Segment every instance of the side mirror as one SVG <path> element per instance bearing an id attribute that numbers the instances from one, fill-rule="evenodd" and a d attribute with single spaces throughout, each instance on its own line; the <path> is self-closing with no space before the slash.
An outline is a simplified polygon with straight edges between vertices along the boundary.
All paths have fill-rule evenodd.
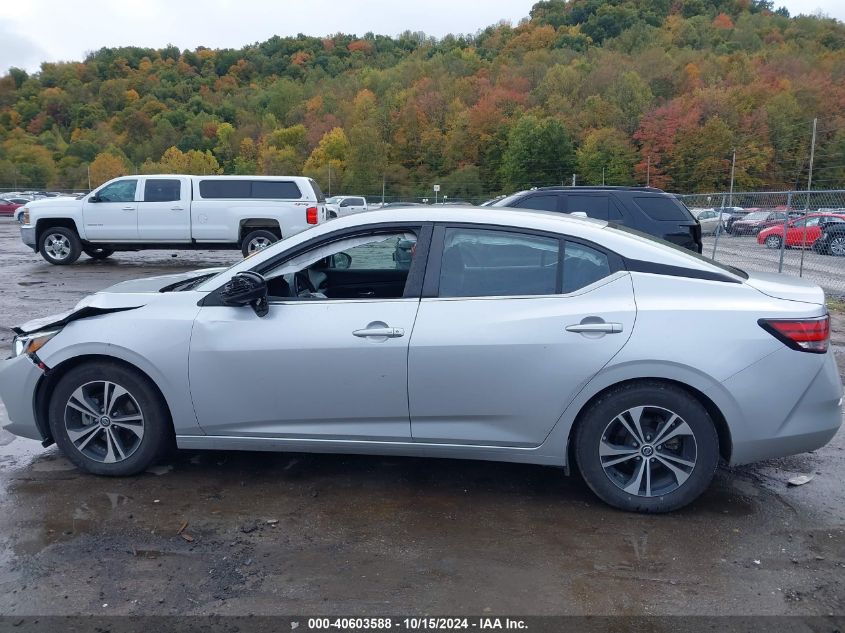
<path id="1" fill-rule="evenodd" d="M 332 268 L 337 269 L 349 269 L 352 262 L 352 258 L 350 254 L 343 252 L 333 254 L 332 259 Z"/>
<path id="2" fill-rule="evenodd" d="M 99 197 L 96 195 L 94 195 L 88 198 L 88 202 L 93 203 L 97 203 L 101 201 Z"/>
<path id="3" fill-rule="evenodd" d="M 258 316 L 263 317 L 270 311 L 267 298 L 268 293 L 267 282 L 261 274 L 251 271 L 244 271 L 233 276 L 223 287 L 220 292 L 220 297 L 223 305 L 236 307 L 251 305 Z"/>

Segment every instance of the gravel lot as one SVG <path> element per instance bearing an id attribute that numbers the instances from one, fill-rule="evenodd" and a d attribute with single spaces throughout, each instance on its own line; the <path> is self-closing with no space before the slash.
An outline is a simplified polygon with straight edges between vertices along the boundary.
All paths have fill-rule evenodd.
<path id="1" fill-rule="evenodd" d="M 693 506 L 667 516 L 638 516 L 615 511 L 595 500 L 581 481 L 546 467 L 446 460 L 292 454 L 182 453 L 153 472 L 122 480 L 79 474 L 55 449 L 0 433 L 0 615 L 69 614 L 121 615 L 130 614 L 604 614 L 627 615 L 692 614 L 843 615 L 845 600 L 845 431 L 821 451 L 731 470 L 720 469 L 710 490 Z M 68 309 L 85 294 L 124 279 L 228 263 L 240 257 L 236 251 L 122 253 L 103 263 L 84 258 L 74 267 L 51 267 L 20 243 L 16 224 L 0 219 L 0 326 Z M 845 317 L 835 315 L 835 340 L 840 367 L 845 368 Z M 796 474 L 814 474 L 810 484 L 788 489 L 786 480 Z M 7 348 L 11 337 L 4 331 L 0 347 Z"/>

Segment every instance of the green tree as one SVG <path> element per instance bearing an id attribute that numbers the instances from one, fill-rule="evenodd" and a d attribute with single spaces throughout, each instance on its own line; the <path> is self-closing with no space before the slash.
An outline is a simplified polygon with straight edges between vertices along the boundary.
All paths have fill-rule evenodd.
<path id="1" fill-rule="evenodd" d="M 312 152 L 306 161 L 303 168 L 303 174 L 315 179 L 323 189 L 331 194 L 332 190 L 337 191 L 344 180 L 350 151 L 350 142 L 342 128 L 336 127 L 326 133 Z"/>
<path id="2" fill-rule="evenodd" d="M 633 146 L 625 134 L 613 128 L 601 128 L 590 132 L 577 152 L 577 160 L 579 179 L 583 184 L 631 185 L 635 184 L 634 173 L 634 167 L 637 161 L 637 155 Z"/>
<path id="3" fill-rule="evenodd" d="M 572 140 L 561 122 L 552 118 L 540 119 L 532 115 L 524 115 L 512 128 L 508 137 L 508 144 L 502 160 L 501 173 L 503 185 L 510 190 L 560 183 L 573 173 L 575 165 L 575 156 Z"/>

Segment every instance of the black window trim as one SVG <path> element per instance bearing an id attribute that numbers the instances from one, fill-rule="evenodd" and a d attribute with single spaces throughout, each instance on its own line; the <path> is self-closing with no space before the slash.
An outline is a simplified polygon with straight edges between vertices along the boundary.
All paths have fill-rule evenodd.
<path id="1" fill-rule="evenodd" d="M 405 221 L 403 222 L 387 222 L 342 229 L 318 236 L 302 243 L 292 250 L 284 252 L 248 270 L 264 275 L 268 271 L 316 247 L 361 235 L 396 232 L 405 229 L 412 229 L 417 235 L 416 251 L 409 270 L 403 295 L 400 299 L 420 298 L 427 265 L 433 227 L 433 222 L 421 222 Z M 198 306 L 223 306 L 219 295 L 225 283 L 210 292 L 198 302 Z M 285 298 L 283 302 L 298 301 L 313 301 L 313 299 Z M 375 301 L 372 299 L 344 299 L 339 301 Z M 381 301 L 394 301 L 398 299 L 381 299 Z"/>

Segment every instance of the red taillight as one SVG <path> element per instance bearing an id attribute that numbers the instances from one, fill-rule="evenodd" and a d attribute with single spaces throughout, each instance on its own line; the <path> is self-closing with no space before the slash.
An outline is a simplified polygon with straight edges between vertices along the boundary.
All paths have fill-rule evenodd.
<path id="1" fill-rule="evenodd" d="M 828 314 L 823 317 L 808 319 L 761 319 L 757 322 L 765 329 L 788 346 L 797 350 L 818 353 L 823 353 L 827 352 L 830 335 L 830 319 Z"/>
<path id="2" fill-rule="evenodd" d="M 308 224 L 318 224 L 318 207 L 308 207 L 306 210 L 306 220 Z"/>

